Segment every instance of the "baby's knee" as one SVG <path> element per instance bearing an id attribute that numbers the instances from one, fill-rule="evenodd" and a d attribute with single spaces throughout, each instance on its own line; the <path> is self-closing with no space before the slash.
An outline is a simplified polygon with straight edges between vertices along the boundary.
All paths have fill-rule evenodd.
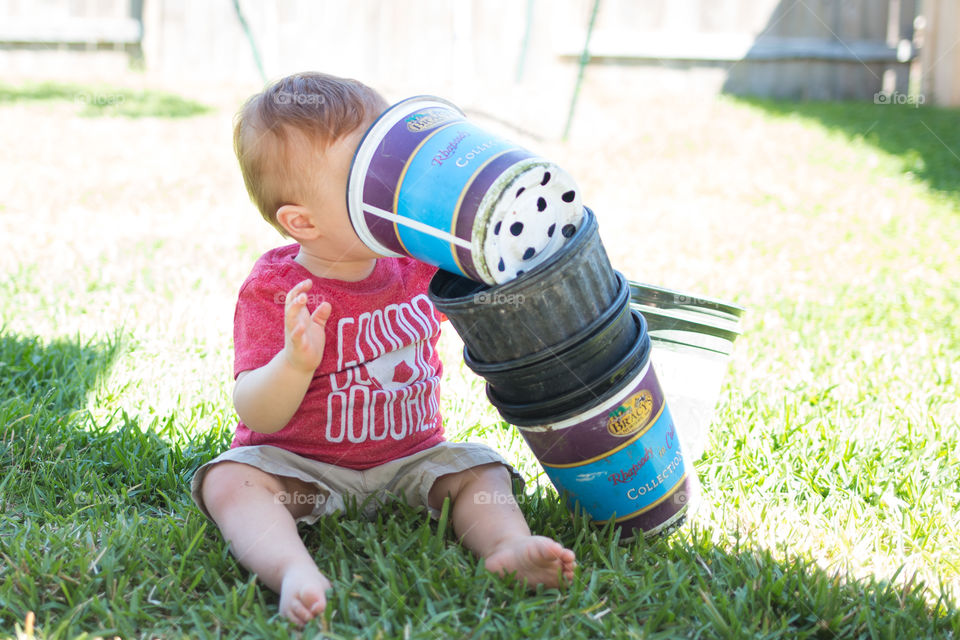
<path id="1" fill-rule="evenodd" d="M 281 483 L 275 477 L 249 465 L 230 461 L 224 461 L 210 467 L 203 478 L 201 493 L 204 503 L 209 511 L 213 512 L 239 498 L 241 494 L 250 490 L 259 491 L 267 491 L 275 494 L 283 490 Z"/>
<path id="2" fill-rule="evenodd" d="M 448 496 L 455 500 L 464 490 L 471 492 L 481 488 L 488 489 L 492 487 L 511 487 L 511 476 L 505 466 L 499 463 L 489 463 L 442 476 L 436 480 L 431 490 L 429 498 L 431 506 L 442 503 L 443 498 Z"/>
<path id="3" fill-rule="evenodd" d="M 512 478 L 510 473 L 504 465 L 500 463 L 494 462 L 475 467 L 466 471 L 471 474 L 471 480 L 485 484 L 490 484 L 510 487 L 512 483 Z"/>

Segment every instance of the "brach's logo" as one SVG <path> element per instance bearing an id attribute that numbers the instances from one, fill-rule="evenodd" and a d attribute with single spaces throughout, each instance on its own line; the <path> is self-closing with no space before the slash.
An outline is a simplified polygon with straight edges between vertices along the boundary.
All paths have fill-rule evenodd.
<path id="1" fill-rule="evenodd" d="M 607 422 L 607 430 L 611 435 L 622 437 L 635 433 L 646 426 L 651 416 L 653 408 L 653 400 L 652 393 L 648 390 L 642 390 L 629 398 L 609 414 Z"/>
<path id="2" fill-rule="evenodd" d="M 456 119 L 458 116 L 448 110 L 439 108 L 432 108 L 410 115 L 406 120 L 406 125 L 408 130 L 415 133 L 423 132 L 436 127 L 442 124 Z"/>

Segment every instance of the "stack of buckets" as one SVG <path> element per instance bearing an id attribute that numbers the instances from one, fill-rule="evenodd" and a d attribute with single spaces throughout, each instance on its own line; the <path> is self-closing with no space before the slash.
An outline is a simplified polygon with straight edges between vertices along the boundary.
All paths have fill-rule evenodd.
<path id="1" fill-rule="evenodd" d="M 650 359 L 651 343 L 644 316 L 630 307 L 630 286 L 622 275 L 612 269 L 599 238 L 595 217 L 587 208 L 584 222 L 575 236 L 548 260 L 516 280 L 490 287 L 441 270 L 431 282 L 429 296 L 463 338 L 465 363 L 487 381 L 487 396 L 505 420 L 518 428 L 550 479 L 572 508 L 582 508 L 598 523 L 614 520 L 626 535 L 640 529 L 650 535 L 682 522 L 696 489 L 696 479 L 682 451 L 679 438 Z"/>
<path id="2" fill-rule="evenodd" d="M 651 360 L 651 339 L 645 318 L 630 298 L 636 286 L 612 268 L 599 237 L 595 214 L 581 204 L 575 184 L 560 168 L 469 123 L 455 106 L 438 98 L 426 96 L 408 99 L 391 108 L 368 130 L 355 155 L 348 186 L 348 207 L 355 230 L 363 242 L 382 255 L 407 255 L 441 267 L 430 284 L 429 297 L 462 337 L 466 365 L 486 380 L 487 396 L 506 421 L 516 426 L 556 488 L 572 509 L 584 509 L 596 523 L 615 522 L 624 538 L 661 533 L 684 521 L 698 488 Z"/>

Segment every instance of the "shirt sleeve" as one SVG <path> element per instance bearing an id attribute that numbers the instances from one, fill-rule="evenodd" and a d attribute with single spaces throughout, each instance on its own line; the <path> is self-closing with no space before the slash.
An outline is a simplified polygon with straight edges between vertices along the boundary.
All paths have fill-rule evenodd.
<path id="1" fill-rule="evenodd" d="M 240 291 L 235 311 L 234 324 L 234 378 L 244 371 L 259 368 L 268 363 L 284 347 L 284 297 L 286 293 L 278 283 L 271 284 L 261 279 L 251 279 L 244 283 Z"/>
<path id="2" fill-rule="evenodd" d="M 416 270 L 417 276 L 423 283 L 423 292 L 426 293 L 428 291 L 430 283 L 433 277 L 438 271 L 438 267 L 429 264 L 424 262 L 416 261 Z M 444 322 L 448 320 L 446 316 L 437 309 L 435 309 L 439 322 Z"/>

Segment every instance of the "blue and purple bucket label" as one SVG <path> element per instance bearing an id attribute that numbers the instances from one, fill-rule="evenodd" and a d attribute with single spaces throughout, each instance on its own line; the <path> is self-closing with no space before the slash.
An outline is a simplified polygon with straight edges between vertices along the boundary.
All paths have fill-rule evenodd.
<path id="1" fill-rule="evenodd" d="M 355 155 L 348 185 L 348 206 L 353 226 L 361 240 L 374 251 L 387 256 L 407 255 L 471 279 L 492 284 L 507 282 L 547 259 L 575 232 L 584 211 L 574 181 L 557 166 L 467 121 L 460 109 L 438 98 L 426 96 L 408 99 L 390 108 L 368 130 Z"/>
<path id="2" fill-rule="evenodd" d="M 614 520 L 624 531 L 642 530 L 646 535 L 655 534 L 682 521 L 696 489 L 696 481 L 684 457 L 676 429 L 649 358 L 637 374 L 623 383 L 609 399 L 581 414 L 553 424 L 519 427 L 525 439 L 559 493 L 566 494 L 570 508 L 581 507 L 598 523 Z"/>

